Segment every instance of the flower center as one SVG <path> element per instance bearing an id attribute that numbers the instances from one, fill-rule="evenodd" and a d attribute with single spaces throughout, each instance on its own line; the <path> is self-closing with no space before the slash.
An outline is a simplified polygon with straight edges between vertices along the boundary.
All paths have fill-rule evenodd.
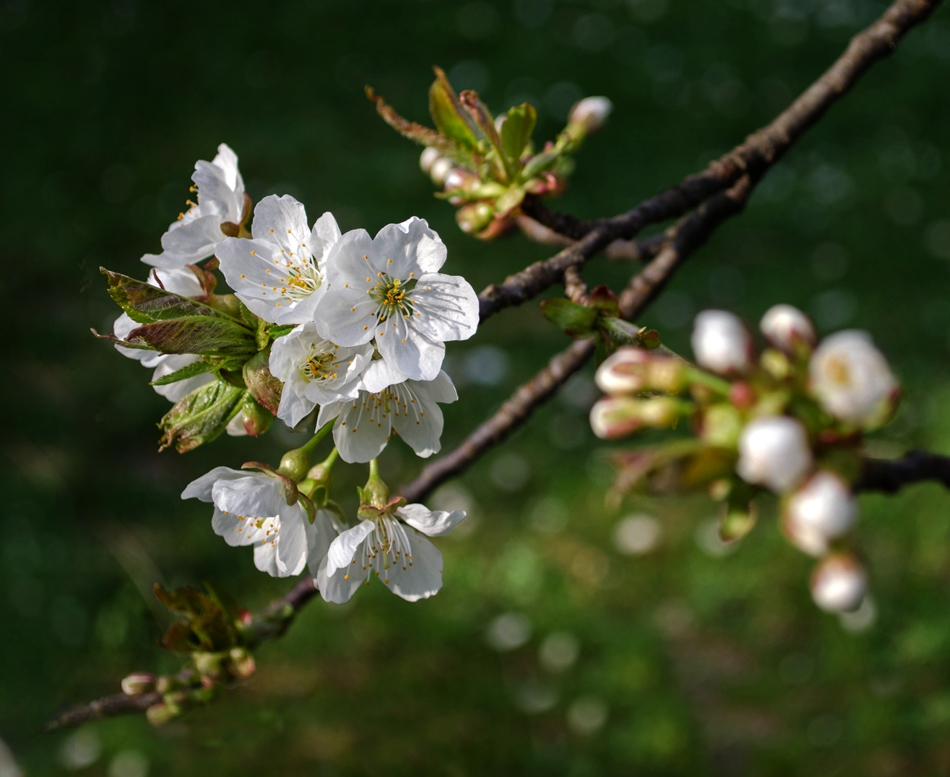
<path id="1" fill-rule="evenodd" d="M 280 290 L 281 296 L 291 301 L 298 301 L 312 295 L 322 284 L 322 276 L 308 263 L 297 263 L 287 262 L 288 271 L 286 277 L 279 279 L 283 285 Z"/>
<path id="2" fill-rule="evenodd" d="M 401 567 L 404 572 L 413 566 L 411 547 L 408 536 L 398 519 L 385 513 L 375 520 L 375 528 L 362 543 L 363 554 L 354 559 L 354 564 L 362 562 L 362 570 L 365 574 L 367 585 L 373 572 L 386 584 L 390 583 L 389 570 L 394 567 Z M 349 580 L 349 572 L 344 577 Z"/>
<path id="3" fill-rule="evenodd" d="M 332 352 L 324 351 L 316 351 L 316 346 L 312 346 L 310 354 L 301 365 L 300 371 L 305 380 L 325 382 L 338 378 L 337 363 Z"/>
<path id="4" fill-rule="evenodd" d="M 828 375 L 832 382 L 843 387 L 849 386 L 851 382 L 850 372 L 846 363 L 838 358 L 831 358 L 828 362 L 827 367 Z"/>
<path id="5" fill-rule="evenodd" d="M 415 278 L 405 281 L 380 273 L 376 284 L 369 292 L 370 297 L 378 305 L 377 311 L 378 321 L 382 323 L 391 317 L 398 315 L 408 317 L 413 312 L 413 301 L 408 295 L 416 285 Z"/>

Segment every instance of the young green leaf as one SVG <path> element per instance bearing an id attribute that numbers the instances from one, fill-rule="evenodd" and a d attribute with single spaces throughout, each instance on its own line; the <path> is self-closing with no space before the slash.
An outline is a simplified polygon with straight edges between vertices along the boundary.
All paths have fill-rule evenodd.
<path id="1" fill-rule="evenodd" d="M 144 324 L 190 316 L 202 316 L 230 321 L 234 321 L 231 317 L 219 310 L 192 299 L 169 292 L 145 282 L 102 268 L 99 270 L 106 276 L 109 286 L 109 294 L 122 310 L 138 323 Z"/>
<path id="2" fill-rule="evenodd" d="M 507 157 L 520 168 L 520 158 L 529 142 L 537 121 L 537 111 L 531 103 L 523 103 L 509 109 L 507 115 L 500 132 L 503 149 Z"/>
<path id="3" fill-rule="evenodd" d="M 201 361 L 190 364 L 158 379 L 149 384 L 153 386 L 162 386 L 167 385 L 213 371 L 215 366 L 206 362 Z"/>
<path id="4" fill-rule="evenodd" d="M 221 380 L 200 387 L 186 396 L 172 407 L 159 424 L 164 433 L 161 442 L 162 450 L 174 444 L 178 452 L 184 453 L 214 439 L 223 433 L 228 423 L 240 409 L 246 391 Z"/>
<path id="5" fill-rule="evenodd" d="M 583 306 L 563 298 L 553 298 L 541 302 L 541 309 L 544 316 L 570 336 L 576 338 L 586 337 L 592 335 L 592 329 L 597 317 L 597 311 Z"/>
<path id="6" fill-rule="evenodd" d="M 127 337 L 127 342 L 132 345 L 145 346 L 165 354 L 193 354 L 223 356 L 251 355 L 257 350 L 254 335 L 244 327 L 229 319 L 203 316 L 189 316 L 149 323 L 132 330 Z"/>
<path id="7" fill-rule="evenodd" d="M 435 67 L 436 78 L 429 90 L 429 104 L 430 112 L 438 130 L 446 137 L 453 141 L 467 151 L 472 152 L 476 151 L 478 143 L 485 136 L 463 107 L 441 68 Z"/>

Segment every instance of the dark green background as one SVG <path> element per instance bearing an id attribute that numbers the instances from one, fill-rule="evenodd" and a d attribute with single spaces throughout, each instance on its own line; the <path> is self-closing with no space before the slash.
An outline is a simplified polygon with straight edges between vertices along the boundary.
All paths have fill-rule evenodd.
<path id="1" fill-rule="evenodd" d="M 950 497 L 933 485 L 916 486 L 897 498 L 863 497 L 860 539 L 870 567 L 879 619 L 858 635 L 812 606 L 806 585 L 812 562 L 783 542 L 768 503 L 759 528 L 729 557 L 713 558 L 696 541 L 714 510 L 706 499 L 634 500 L 611 512 L 601 498 L 611 472 L 584 419 L 592 394 L 589 369 L 506 446 L 484 458 L 459 484 L 473 505 L 470 535 L 441 541 L 446 586 L 435 600 L 409 605 L 375 584 L 344 608 L 314 602 L 285 639 L 258 651 L 259 674 L 246 687 L 162 730 L 134 717 L 96 724 L 79 736 L 39 734 L 44 718 L 68 703 L 115 692 L 124 672 L 178 666 L 154 644 L 160 630 L 147 589 L 158 577 L 171 585 L 213 580 L 256 608 L 291 585 L 256 572 L 249 551 L 229 548 L 211 532 L 207 506 L 177 499 L 185 483 L 217 464 L 276 460 L 295 440 L 276 428 L 259 441 L 225 439 L 187 456 L 156 452 L 156 422 L 168 405 L 146 385 L 147 372 L 88 334 L 116 317 L 97 267 L 142 275 L 139 255 L 159 250 L 159 236 L 183 206 L 194 162 L 226 140 L 237 152 L 251 196 L 290 192 L 306 203 L 312 218 L 330 208 L 346 230 L 425 216 L 450 247 L 447 271 L 466 275 L 477 289 L 549 253 L 518 236 L 485 245 L 462 235 L 417 168 L 417 150 L 379 121 L 361 91 L 368 82 L 411 119 L 424 120 L 431 64 L 443 65 L 459 87 L 476 87 L 496 110 L 528 97 L 541 109 L 538 138 L 554 137 L 572 100 L 584 94 L 607 94 L 617 107 L 608 127 L 582 150 L 570 190 L 556 205 L 583 217 L 616 213 L 700 167 L 769 119 L 819 74 L 884 4 L 862 0 L 698 0 L 455 2 L 272 2 L 254 5 L 135 1 L 65 3 L 7 0 L 0 6 L 0 60 L 3 64 L 3 314 L 5 386 L 0 634 L 0 733 L 29 775 L 60 774 L 83 741 L 96 760 L 79 774 L 136 777 L 146 762 L 152 775 L 348 774 L 780 774 L 933 775 L 950 771 Z M 864 78 L 764 181 L 745 215 L 727 224 L 675 279 L 668 294 L 640 323 L 656 326 L 669 346 L 686 350 L 691 316 L 704 306 L 728 306 L 754 322 L 772 303 L 790 302 L 814 314 L 822 332 L 854 325 L 871 331 L 904 383 L 907 403 L 874 445 L 884 455 L 917 444 L 950 453 L 950 196 L 950 12 L 945 7 Z M 567 342 L 531 304 L 493 318 L 473 341 L 449 346 L 448 368 L 459 381 L 461 400 L 448 409 L 444 446 L 450 447 Z M 660 549 L 640 559 L 621 556 L 611 540 L 617 519 L 639 511 L 657 516 L 665 529 Z M 534 628 L 526 645 L 500 654 L 485 639 L 494 617 L 523 612 Z M 559 675 L 542 668 L 538 646 L 554 631 L 579 639 L 579 660 Z M 568 709 L 581 697 L 596 697 L 609 709 L 605 726 L 585 736 L 568 725 Z M 392 482 L 411 477 L 422 463 L 393 446 L 382 464 Z M 588 269 L 589 280 L 620 284 L 632 270 L 599 258 Z M 338 477 L 342 502 L 352 510 L 361 467 Z M 498 386 L 465 381 L 480 366 L 505 375 Z"/>

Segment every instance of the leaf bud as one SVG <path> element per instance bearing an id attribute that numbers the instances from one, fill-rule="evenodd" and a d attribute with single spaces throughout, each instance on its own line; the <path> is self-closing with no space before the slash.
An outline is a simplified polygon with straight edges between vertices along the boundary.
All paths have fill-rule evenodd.
<path id="1" fill-rule="evenodd" d="M 723 310 L 704 310 L 697 315 L 691 337 L 691 345 L 698 364 L 704 368 L 720 374 L 727 375 L 745 372 L 751 367 L 754 353 L 753 343 L 750 334 L 741 320 L 733 314 Z"/>
<path id="2" fill-rule="evenodd" d="M 768 342 L 775 348 L 789 354 L 793 354 L 800 349 L 809 351 L 815 346 L 816 336 L 813 324 L 805 314 L 793 306 L 785 304 L 779 304 L 770 308 L 764 315 L 760 323 L 760 330 Z"/>
<path id="3" fill-rule="evenodd" d="M 582 99 L 572 107 L 568 120 L 569 130 L 579 130 L 583 136 L 597 131 L 603 127 L 613 109 L 613 103 L 605 96 L 590 96 Z"/>
<path id="4" fill-rule="evenodd" d="M 755 419 L 744 427 L 738 442 L 739 458 L 736 468 L 737 473 L 747 482 L 765 486 L 778 493 L 787 491 L 799 483 L 812 467 L 813 459 L 811 448 L 805 428 L 798 420 L 785 416 L 772 416 Z"/>
<path id="5" fill-rule="evenodd" d="M 156 680 L 156 675 L 149 673 L 134 673 L 124 677 L 121 681 L 122 692 L 128 696 L 140 696 L 155 690 Z"/>
<path id="6" fill-rule="evenodd" d="M 810 580 L 812 597 L 818 607 L 829 612 L 845 612 L 853 610 L 859 606 L 867 593 L 868 587 L 867 575 L 862 565 L 850 552 L 841 552 L 827 555 L 815 569 Z"/>

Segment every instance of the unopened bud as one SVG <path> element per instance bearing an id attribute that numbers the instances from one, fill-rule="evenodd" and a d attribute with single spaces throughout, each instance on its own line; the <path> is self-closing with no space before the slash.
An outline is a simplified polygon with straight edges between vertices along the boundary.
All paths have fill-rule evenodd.
<path id="1" fill-rule="evenodd" d="M 445 176 L 444 185 L 444 189 L 448 191 L 460 189 L 463 190 L 478 183 L 479 179 L 477 175 L 470 171 L 463 168 L 454 168 Z"/>
<path id="2" fill-rule="evenodd" d="M 682 402 L 671 397 L 660 396 L 647 399 L 638 399 L 627 397 L 604 397 L 591 408 L 590 421 L 592 429 L 597 436 L 603 439 L 615 439 L 629 435 L 641 427 L 664 428 L 673 427 L 683 413 L 684 406 Z"/>
<path id="3" fill-rule="evenodd" d="M 613 103 L 605 96 L 591 96 L 581 100 L 572 107 L 569 116 L 568 123 L 578 128 L 586 135 L 597 131 L 603 127 L 613 109 Z"/>
<path id="4" fill-rule="evenodd" d="M 156 726 L 166 724 L 181 714 L 181 709 L 176 705 L 172 705 L 164 703 L 149 706 L 146 711 L 146 718 L 151 724 Z"/>
<path id="5" fill-rule="evenodd" d="M 749 410 L 754 406 L 758 398 L 757 393 L 750 384 L 744 381 L 737 381 L 731 384 L 728 396 L 731 404 L 739 410 Z"/>
<path id="6" fill-rule="evenodd" d="M 786 353 L 794 353 L 796 349 L 803 348 L 811 349 L 815 345 L 816 339 L 815 331 L 811 321 L 804 313 L 792 306 L 785 304 L 778 304 L 769 309 L 764 315 L 760 323 L 760 329 L 768 342 L 774 347 Z"/>
<path id="7" fill-rule="evenodd" d="M 429 170 L 429 175 L 433 183 L 440 188 L 444 185 L 446 177 L 453 167 L 453 162 L 449 159 L 444 157 L 440 157 L 434 161 Z"/>
<path id="8" fill-rule="evenodd" d="M 752 339 L 742 321 L 732 313 L 720 310 L 707 310 L 701 312 L 696 318 L 691 338 L 691 345 L 698 364 L 703 368 L 725 375 L 745 372 L 752 364 L 754 352 Z"/>
<path id="9" fill-rule="evenodd" d="M 860 425 L 871 424 L 887 417 L 893 410 L 899 396 L 897 383 L 884 356 L 874 345 L 867 333 L 855 330 L 846 330 L 830 336 L 819 345 L 809 361 L 810 388 L 825 410 L 838 419 Z"/>
<path id="10" fill-rule="evenodd" d="M 607 394 L 632 394 L 646 390 L 648 386 L 648 371 L 647 366 L 652 358 L 649 352 L 642 349 L 630 347 L 624 347 L 619 349 L 602 363 L 595 374 L 595 381 L 598 387 Z"/>
<path id="11" fill-rule="evenodd" d="M 419 163 L 422 172 L 429 175 L 434 164 L 440 157 L 440 153 L 436 148 L 428 147 L 421 152 Z"/>
<path id="12" fill-rule="evenodd" d="M 253 675 L 256 670 L 256 665 L 253 657 L 250 652 L 243 648 L 232 648 L 229 655 L 230 659 L 229 667 L 232 675 L 241 679 L 245 679 Z"/>
<path id="13" fill-rule="evenodd" d="M 493 219 L 493 212 L 491 207 L 485 203 L 474 203 L 461 207 L 456 212 L 456 220 L 462 231 L 468 234 L 475 234 L 480 232 L 490 225 Z"/>
<path id="14" fill-rule="evenodd" d="M 789 532 L 793 534 L 816 534 L 826 540 L 833 540 L 841 537 L 852 529 L 858 518 L 858 508 L 857 503 L 848 486 L 842 478 L 830 471 L 819 471 L 806 481 L 789 499 L 785 509 L 785 514 Z"/>
<path id="15" fill-rule="evenodd" d="M 148 673 L 134 673 L 127 676 L 121 680 L 121 684 L 122 692 L 128 696 L 140 696 L 155 690 L 156 675 Z"/>
<path id="16" fill-rule="evenodd" d="M 815 569 L 811 578 L 811 591 L 813 599 L 819 608 L 829 612 L 844 612 L 853 610 L 858 607 L 866 595 L 868 588 L 867 574 L 859 561 L 849 553 L 835 553 L 824 558 Z"/>
<path id="17" fill-rule="evenodd" d="M 746 482 L 765 486 L 778 493 L 786 492 L 800 482 L 812 467 L 813 459 L 811 449 L 805 428 L 799 421 L 784 415 L 754 419 L 743 430 L 738 443 L 739 455 L 736 471 Z"/>
<path id="18" fill-rule="evenodd" d="M 274 415 L 248 394 L 242 404 L 241 415 L 241 422 L 246 433 L 250 436 L 258 436 L 265 433 L 270 427 L 274 419 Z"/>

